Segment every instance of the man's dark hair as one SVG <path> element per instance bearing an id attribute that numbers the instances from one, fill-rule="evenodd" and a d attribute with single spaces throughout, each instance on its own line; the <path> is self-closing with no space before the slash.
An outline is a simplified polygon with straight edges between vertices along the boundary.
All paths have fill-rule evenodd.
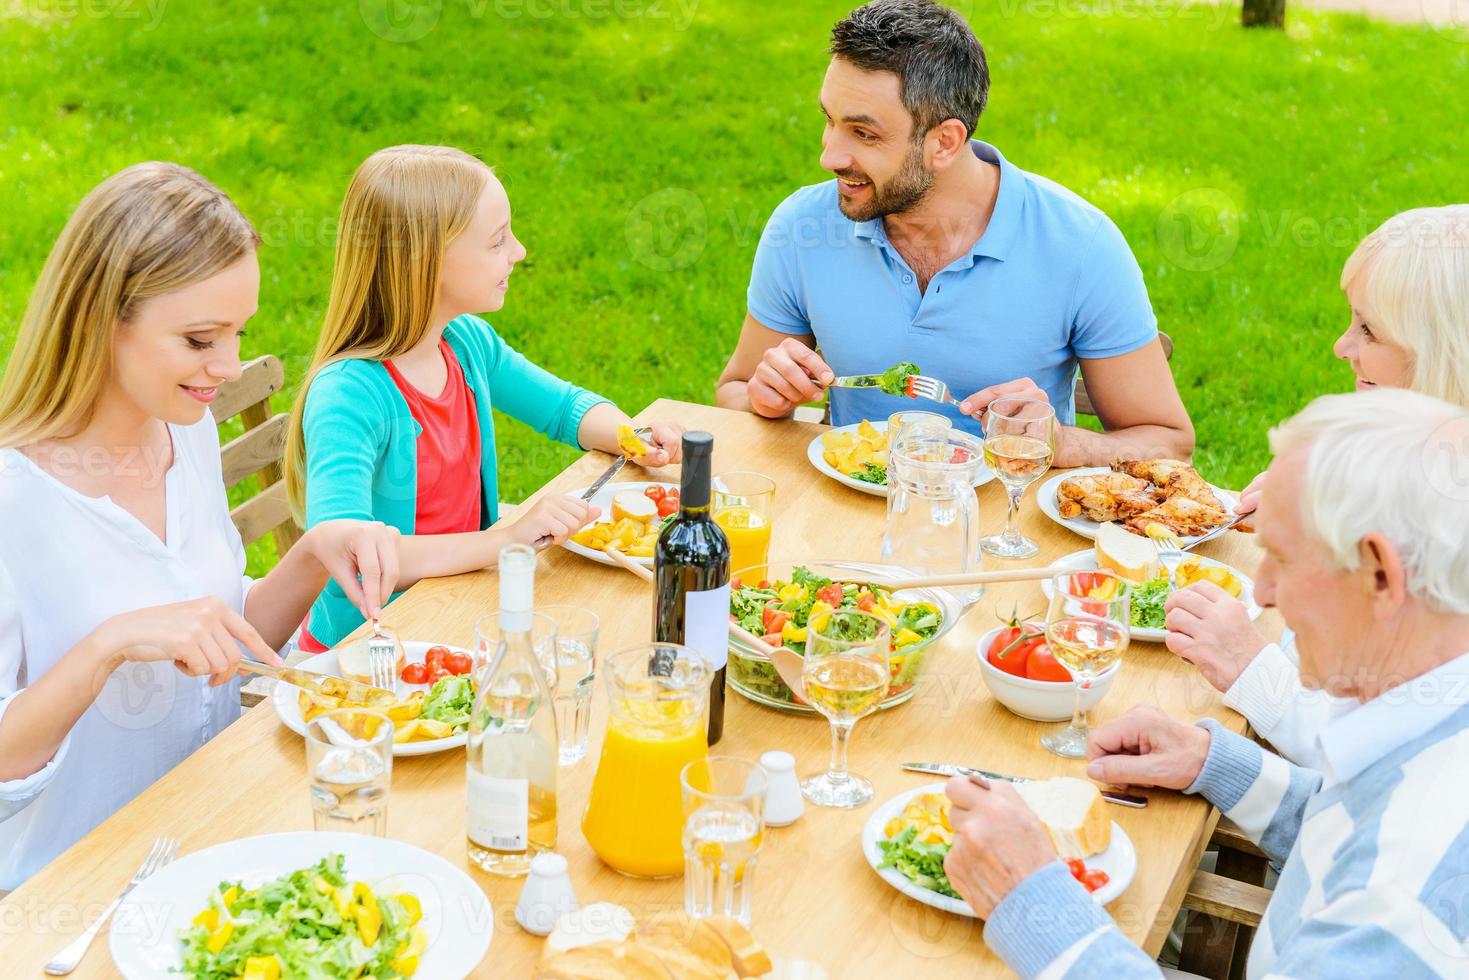
<path id="1" fill-rule="evenodd" d="M 888 71 L 899 77 L 901 100 L 913 119 L 915 141 L 949 117 L 960 120 L 972 137 L 988 98 L 989 76 L 984 49 L 961 14 L 932 0 L 875 0 L 851 12 L 833 28 L 829 53 L 867 71 Z"/>

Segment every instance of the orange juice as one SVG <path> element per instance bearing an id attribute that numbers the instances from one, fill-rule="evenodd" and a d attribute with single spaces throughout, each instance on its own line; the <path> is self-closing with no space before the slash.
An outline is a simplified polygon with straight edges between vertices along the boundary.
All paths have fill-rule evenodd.
<path id="1" fill-rule="evenodd" d="M 581 828 L 588 842 L 603 861 L 620 873 L 651 878 L 676 876 L 683 873 L 681 771 L 687 763 L 707 756 L 707 733 L 702 711 L 688 711 L 689 705 L 624 704 L 610 719 Z M 642 721 L 636 716 L 651 708 L 680 708 L 685 717 Z"/>
<path id="2" fill-rule="evenodd" d="M 771 525 L 765 517 L 748 507 L 732 507 L 715 511 L 714 521 L 724 532 L 729 543 L 731 555 L 731 574 L 741 574 L 751 584 L 767 577 L 766 567 L 771 539 Z M 742 571 L 757 566 L 756 571 L 746 573 Z"/>

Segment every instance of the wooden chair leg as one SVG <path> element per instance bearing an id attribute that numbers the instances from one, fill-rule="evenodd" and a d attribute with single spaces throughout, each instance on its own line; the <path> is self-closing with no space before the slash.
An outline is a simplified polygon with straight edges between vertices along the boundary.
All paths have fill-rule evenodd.
<path id="1" fill-rule="evenodd" d="M 1184 931 L 1184 939 L 1178 969 L 1218 980 L 1237 980 L 1243 976 L 1249 945 L 1255 933 L 1254 928 L 1191 910 L 1187 915 Z M 1261 856 L 1221 846 L 1217 853 L 1215 875 L 1256 885 L 1263 885 L 1268 862 Z"/>

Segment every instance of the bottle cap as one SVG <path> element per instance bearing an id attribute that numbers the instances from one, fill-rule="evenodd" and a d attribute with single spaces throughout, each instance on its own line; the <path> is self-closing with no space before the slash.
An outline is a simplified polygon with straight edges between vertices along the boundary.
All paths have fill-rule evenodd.
<path id="1" fill-rule="evenodd" d="M 682 442 L 683 455 L 680 496 L 682 508 L 706 509 L 710 502 L 711 469 L 713 438 L 711 433 L 700 431 L 691 431 L 684 434 Z"/>
<path id="2" fill-rule="evenodd" d="M 536 567 L 536 553 L 529 545 L 513 544 L 505 547 L 500 551 L 497 571 L 499 575 L 501 628 L 505 632 L 525 632 L 531 629 L 530 614 L 534 607 L 534 579 Z"/>
<path id="3" fill-rule="evenodd" d="M 760 758 L 760 765 L 769 772 L 774 773 L 794 770 L 795 762 L 792 754 L 784 751 L 772 750 L 764 753 Z"/>

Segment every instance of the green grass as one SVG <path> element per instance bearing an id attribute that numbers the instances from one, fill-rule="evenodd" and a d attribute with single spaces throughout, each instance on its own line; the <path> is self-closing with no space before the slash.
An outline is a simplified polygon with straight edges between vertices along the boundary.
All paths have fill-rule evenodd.
<path id="1" fill-rule="evenodd" d="M 72 206 L 100 178 L 140 159 L 169 158 L 197 168 L 231 193 L 265 234 L 261 306 L 245 350 L 283 355 L 292 382 L 303 372 L 327 293 L 336 211 L 350 171 L 372 150 L 401 141 L 455 143 L 494 163 L 507 186 L 530 256 L 495 327 L 530 357 L 635 411 L 660 395 L 705 402 L 739 328 L 751 256 L 768 212 L 795 187 L 820 180 L 818 92 L 828 31 L 850 0 L 769 4 L 660 0 L 656 16 L 617 16 L 611 11 L 649 10 L 654 0 L 457 0 L 387 6 L 440 12 L 427 35 L 398 44 L 371 31 L 386 0 L 256 4 L 168 3 L 156 20 L 144 0 L 119 0 L 111 16 L 89 16 L 98 6 L 20 0 L 0 7 L 0 200 L 0 358 L 8 352 L 31 284 Z M 1064 183 L 1108 212 L 1124 231 L 1143 267 L 1162 327 L 1177 340 L 1173 369 L 1198 429 L 1200 466 L 1217 481 L 1239 485 L 1266 463 L 1265 431 L 1317 393 L 1348 389 L 1350 374 L 1328 351 L 1347 316 L 1336 278 L 1355 241 L 1390 213 L 1465 198 L 1469 178 L 1463 142 L 1463 92 L 1469 89 L 1469 36 L 1292 9 L 1287 32 L 1239 30 L 1236 9 L 1063 0 L 959 0 L 988 49 L 995 83 L 980 133 L 1020 165 Z M 502 419 L 501 464 L 505 497 L 519 500 L 576 455 Z M 272 560 L 268 546 L 251 558 L 256 569 Z M 1222 207 L 1225 235 L 1209 236 Z"/>

